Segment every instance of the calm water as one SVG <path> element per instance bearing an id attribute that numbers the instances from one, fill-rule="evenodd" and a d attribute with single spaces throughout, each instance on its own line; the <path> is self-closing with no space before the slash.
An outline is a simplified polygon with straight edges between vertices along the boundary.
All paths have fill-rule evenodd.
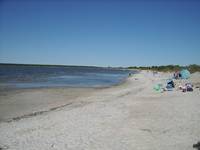
<path id="1" fill-rule="evenodd" d="M 126 70 L 115 69 L 107 68 L 92 67 L 66 66 L 34 66 L 4 65 L 0 65 L 0 86 L 3 87 L 29 88 L 50 87 L 105 87 L 114 85 L 118 84 L 124 80 L 128 75 L 130 71 Z"/>

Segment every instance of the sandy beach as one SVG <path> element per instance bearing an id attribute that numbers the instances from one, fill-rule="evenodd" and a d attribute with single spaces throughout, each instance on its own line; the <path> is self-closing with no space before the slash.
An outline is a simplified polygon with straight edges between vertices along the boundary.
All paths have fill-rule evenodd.
<path id="1" fill-rule="evenodd" d="M 57 87 L 59 88 L 52 88 L 20 89 L 14 89 L 4 90 L 0 91 L 0 122 L 8 122 L 13 120 L 17 120 L 24 117 L 32 116 L 46 112 L 77 102 L 77 99 L 81 97 L 86 97 L 97 91 L 96 89 L 92 88 L 61 88 Z"/>
<path id="2" fill-rule="evenodd" d="M 5 91 L 0 94 L 0 149 L 19 150 L 87 150 L 180 150 L 193 150 L 192 146 L 200 140 L 200 89 L 195 87 L 199 86 L 200 80 L 200 73 L 192 74 L 190 79 L 184 82 L 191 82 L 194 86 L 194 91 L 184 93 L 176 88 L 172 91 L 168 91 L 161 93 L 153 90 L 153 86 L 158 83 L 162 83 L 172 75 L 168 73 L 163 73 L 153 74 L 152 72 L 142 71 L 129 77 L 126 82 L 120 85 L 102 89 L 67 89 L 63 88 L 41 89 L 33 89 L 18 91 Z M 180 84 L 184 81 L 177 81 L 176 85 Z"/>

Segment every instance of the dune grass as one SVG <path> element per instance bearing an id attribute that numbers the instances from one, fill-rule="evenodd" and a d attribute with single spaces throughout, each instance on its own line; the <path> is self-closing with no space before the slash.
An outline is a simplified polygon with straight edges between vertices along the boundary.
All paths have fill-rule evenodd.
<path id="1" fill-rule="evenodd" d="M 128 69 L 132 69 L 147 70 L 157 71 L 164 72 L 169 72 L 180 71 L 182 69 L 187 69 L 192 73 L 196 72 L 200 72 L 200 65 L 193 64 L 191 65 L 185 66 L 173 65 L 157 66 L 147 66 L 143 67 L 145 66 L 139 66 L 141 67 L 134 66 L 128 67 Z"/>

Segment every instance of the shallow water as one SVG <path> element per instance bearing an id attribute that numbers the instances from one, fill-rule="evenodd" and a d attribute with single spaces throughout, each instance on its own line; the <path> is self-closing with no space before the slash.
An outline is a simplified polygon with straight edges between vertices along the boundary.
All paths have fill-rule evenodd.
<path id="1" fill-rule="evenodd" d="M 3 87 L 27 88 L 52 87 L 106 87 L 118 84 L 128 77 L 127 76 L 130 72 L 131 71 L 118 69 L 108 68 L 93 67 L 73 66 L 42 66 L 20 65 L 0 65 L 0 86 Z"/>

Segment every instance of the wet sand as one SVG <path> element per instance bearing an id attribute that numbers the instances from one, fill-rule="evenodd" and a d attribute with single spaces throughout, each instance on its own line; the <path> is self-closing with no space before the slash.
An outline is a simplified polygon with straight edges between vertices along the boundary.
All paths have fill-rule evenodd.
<path id="1" fill-rule="evenodd" d="M 60 107 L 64 107 L 65 105 L 69 105 L 76 102 L 78 98 L 90 96 L 94 91 L 97 91 L 97 89 L 87 88 L 38 88 L 36 89 L 13 89 L 1 90 L 0 93 L 0 122 L 5 121 L 9 121 L 16 120 L 23 117 L 27 117 L 36 114 L 34 115 L 41 113 L 49 111 Z"/>

